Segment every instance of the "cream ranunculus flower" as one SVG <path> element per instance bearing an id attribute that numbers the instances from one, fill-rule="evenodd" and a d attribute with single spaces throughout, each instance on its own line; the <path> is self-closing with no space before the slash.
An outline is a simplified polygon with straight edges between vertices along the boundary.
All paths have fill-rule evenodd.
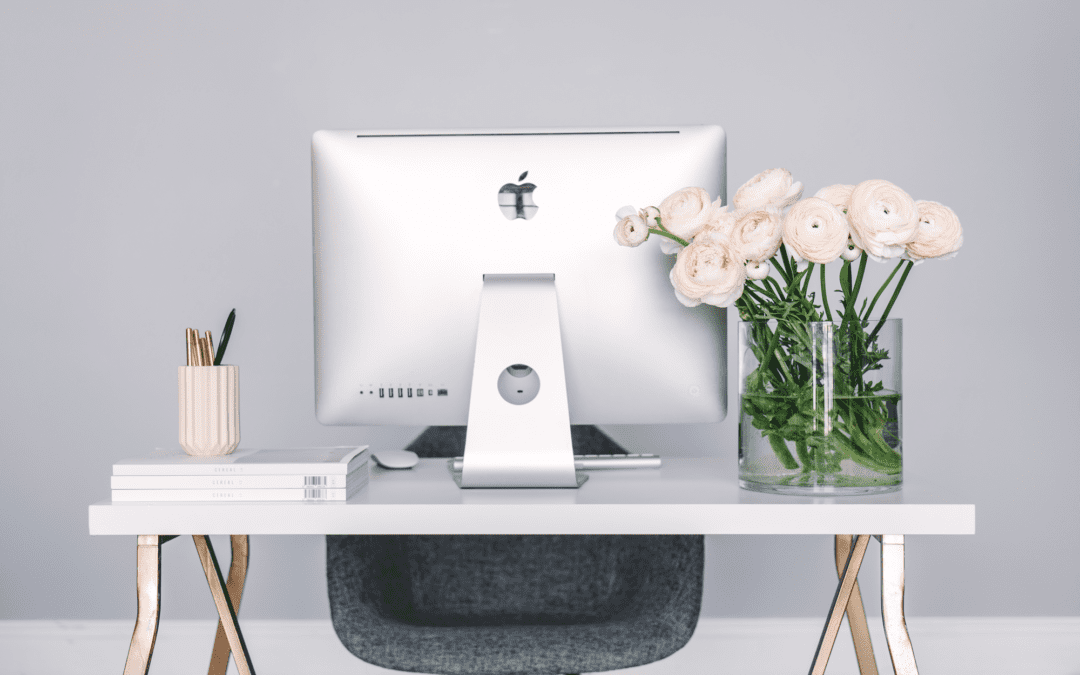
<path id="1" fill-rule="evenodd" d="M 739 218 L 744 214 L 741 212 L 730 210 L 728 205 L 721 206 L 718 201 L 713 203 L 712 211 L 704 229 L 698 236 L 708 232 L 712 236 L 721 236 L 729 239 L 734 231 Z"/>
<path id="2" fill-rule="evenodd" d="M 738 253 L 721 238 L 708 238 L 694 241 L 680 251 L 669 275 L 676 296 L 683 305 L 691 307 L 704 303 L 720 307 L 730 306 L 741 296 L 746 277 L 746 268 Z"/>
<path id="3" fill-rule="evenodd" d="M 736 210 L 755 210 L 772 207 L 782 210 L 794 203 L 802 196 L 802 182 L 793 182 L 790 172 L 782 168 L 777 168 L 764 171 L 758 174 L 744 184 L 736 191 L 732 204 Z"/>
<path id="4" fill-rule="evenodd" d="M 849 236 L 849 239 L 845 248 L 840 255 L 841 258 L 847 261 L 852 262 L 857 260 L 861 257 L 863 250 L 855 245 Z"/>
<path id="5" fill-rule="evenodd" d="M 620 245 L 630 247 L 634 247 L 638 246 L 646 241 L 649 235 L 649 229 L 644 219 L 635 211 L 626 215 L 618 221 L 614 230 L 614 237 L 616 242 Z"/>
<path id="6" fill-rule="evenodd" d="M 732 247 L 736 249 L 745 261 L 759 262 L 768 260 L 776 254 L 782 241 L 783 229 L 783 222 L 779 212 L 776 208 L 769 207 L 744 213 L 738 218 L 730 235 Z"/>
<path id="7" fill-rule="evenodd" d="M 813 196 L 817 198 L 823 199 L 833 205 L 842 212 L 846 214 L 855 185 L 834 184 L 821 189 Z"/>
<path id="8" fill-rule="evenodd" d="M 945 259 L 954 257 L 963 243 L 962 228 L 956 215 L 949 207 L 936 202 L 919 200 L 915 203 L 918 215 L 918 226 L 915 239 L 906 246 L 906 258 L 918 262 L 930 258 Z"/>
<path id="9" fill-rule="evenodd" d="M 847 215 L 852 228 L 852 239 L 856 246 L 864 250 L 873 258 L 878 261 L 894 258 L 904 254 L 906 245 L 914 240 L 919 222 L 914 200 L 900 188 L 885 180 L 868 180 L 857 185 L 853 191 Z"/>
<path id="10" fill-rule="evenodd" d="M 711 214 L 712 208 L 712 201 L 707 191 L 699 187 L 688 187 L 674 193 L 663 200 L 659 206 L 659 211 L 663 226 L 671 233 L 685 240 L 689 240 L 704 228 Z"/>
<path id="11" fill-rule="evenodd" d="M 746 264 L 746 274 L 749 279 L 754 280 L 764 280 L 769 274 L 770 270 L 770 266 L 768 262 L 760 261 L 762 262 L 750 262 Z"/>
<path id="12" fill-rule="evenodd" d="M 653 228 L 660 227 L 656 219 L 656 218 L 660 217 L 660 212 L 658 208 L 654 206 L 648 206 L 638 212 L 639 216 L 643 219 L 648 227 Z"/>
<path id="13" fill-rule="evenodd" d="M 847 219 L 838 208 L 824 198 L 812 197 L 797 202 L 789 211 L 783 221 L 783 241 L 789 251 L 792 251 L 802 258 L 818 264 L 826 264 L 835 260 L 841 255 L 848 243 L 850 230 Z"/>

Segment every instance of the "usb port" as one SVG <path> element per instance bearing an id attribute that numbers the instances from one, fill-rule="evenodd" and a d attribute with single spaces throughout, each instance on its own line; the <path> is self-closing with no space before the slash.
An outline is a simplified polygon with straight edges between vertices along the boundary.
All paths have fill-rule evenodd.
<path id="1" fill-rule="evenodd" d="M 389 397 L 392 398 L 394 397 L 394 390 L 393 388 L 389 388 Z"/>
<path id="2" fill-rule="evenodd" d="M 408 388 L 407 391 L 407 395 L 408 397 L 412 397 L 413 395 L 413 390 L 412 388 Z"/>
<path id="3" fill-rule="evenodd" d="M 447 389 L 438 389 L 437 395 L 440 396 L 447 396 L 448 394 Z"/>
<path id="4" fill-rule="evenodd" d="M 379 397 L 382 398 L 384 397 L 384 388 L 380 388 L 379 391 Z"/>

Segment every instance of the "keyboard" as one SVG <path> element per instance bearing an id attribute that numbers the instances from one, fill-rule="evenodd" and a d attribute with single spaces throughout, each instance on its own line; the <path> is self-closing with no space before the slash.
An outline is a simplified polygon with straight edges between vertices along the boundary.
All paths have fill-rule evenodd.
<path id="1" fill-rule="evenodd" d="M 654 454 L 607 454 L 603 455 L 574 455 L 575 469 L 580 470 L 640 469 L 652 469 L 661 468 L 661 458 Z M 461 471 L 463 467 L 463 457 L 454 457 L 453 462 L 453 471 Z"/>

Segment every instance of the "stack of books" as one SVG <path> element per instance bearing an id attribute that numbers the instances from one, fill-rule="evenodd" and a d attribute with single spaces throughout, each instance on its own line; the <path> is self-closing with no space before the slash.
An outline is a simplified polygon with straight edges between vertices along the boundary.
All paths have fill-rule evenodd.
<path id="1" fill-rule="evenodd" d="M 288 449 L 240 449 L 228 455 L 213 457 L 197 457 L 177 452 L 123 460 L 114 464 L 111 482 L 113 502 L 158 501 L 345 501 L 365 486 L 369 475 L 367 446 Z"/>

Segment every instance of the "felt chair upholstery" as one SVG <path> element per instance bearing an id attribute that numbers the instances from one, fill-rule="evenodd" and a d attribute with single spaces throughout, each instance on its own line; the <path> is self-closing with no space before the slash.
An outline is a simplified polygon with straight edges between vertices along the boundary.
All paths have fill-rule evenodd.
<path id="1" fill-rule="evenodd" d="M 583 673 L 625 668 L 660 660 L 684 646 L 696 628 L 701 602 L 704 549 L 702 536 L 560 535 L 327 535 L 328 588 L 333 626 L 344 646 L 362 660 L 392 670 L 445 674 Z"/>

